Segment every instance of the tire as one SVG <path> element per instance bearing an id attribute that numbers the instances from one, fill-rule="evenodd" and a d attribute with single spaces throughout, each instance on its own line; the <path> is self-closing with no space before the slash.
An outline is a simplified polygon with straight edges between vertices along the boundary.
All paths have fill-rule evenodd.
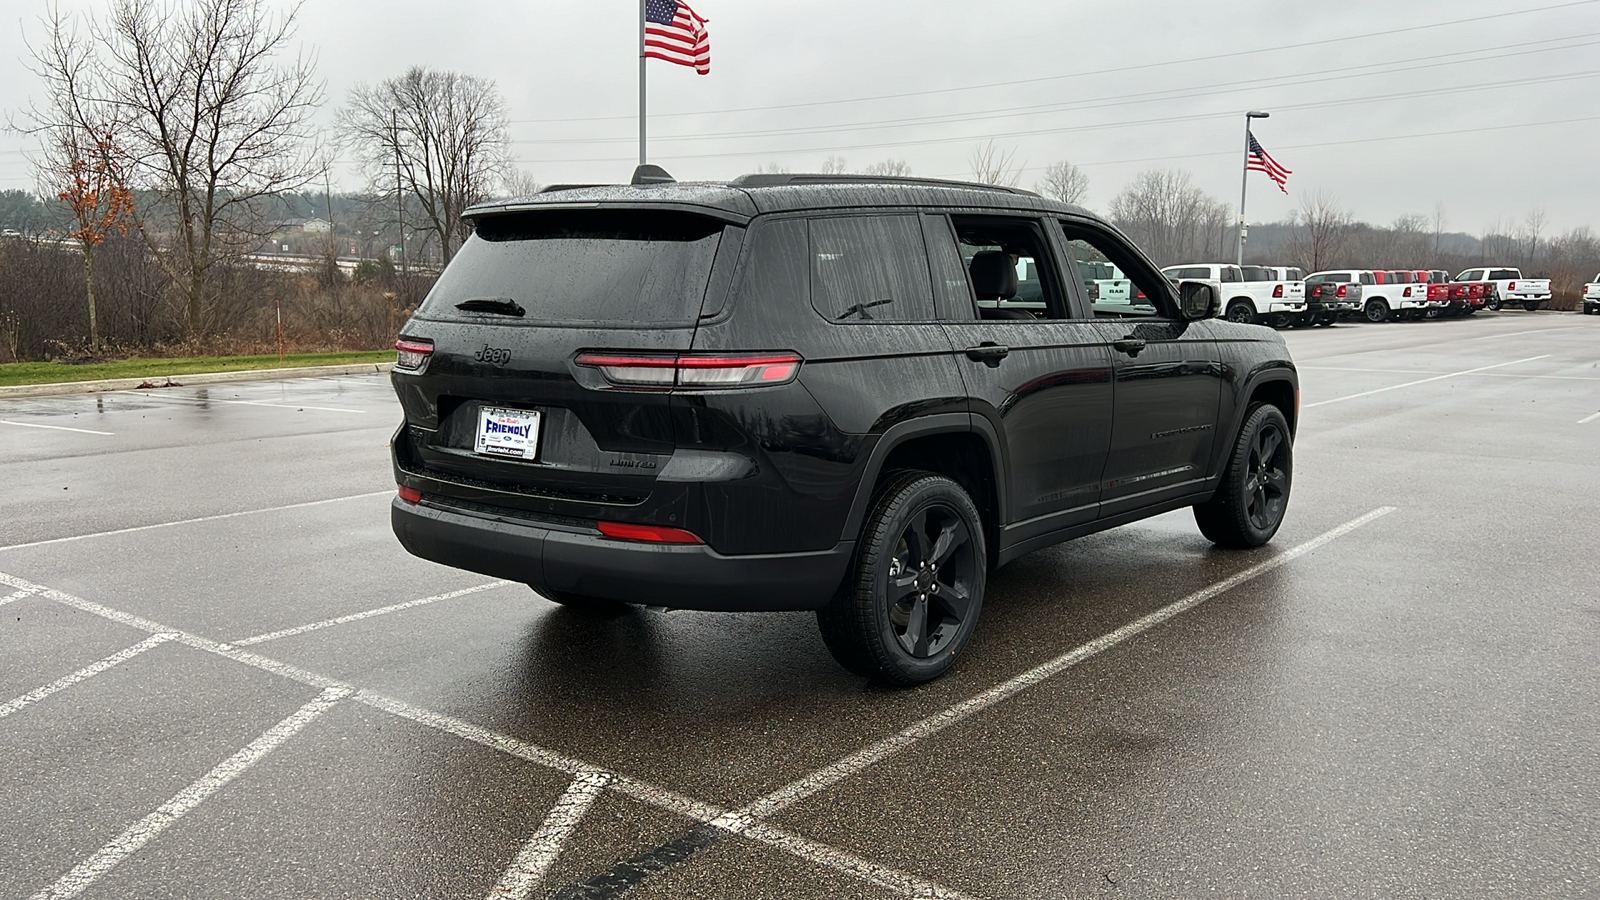
<path id="1" fill-rule="evenodd" d="M 1524 301 L 1521 305 L 1525 311 L 1533 312 L 1539 310 L 1543 304 L 1538 301 Z"/>
<path id="2" fill-rule="evenodd" d="M 1219 546 L 1238 549 L 1260 547 L 1276 534 L 1286 512 L 1292 483 L 1293 458 L 1292 439 L 1286 419 L 1277 407 L 1266 403 L 1251 405 L 1229 457 L 1223 480 L 1212 498 L 1194 507 L 1196 523 L 1204 536 Z"/>
<path id="3" fill-rule="evenodd" d="M 1486 306 L 1489 310 L 1498 312 L 1502 307 L 1502 302 L 1497 288 L 1491 295 L 1487 301 Z"/>
<path id="4" fill-rule="evenodd" d="M 561 591 L 556 591 L 546 588 L 534 587 L 536 592 L 576 614 L 592 618 L 612 618 L 629 613 L 635 608 L 633 604 Z"/>
<path id="5" fill-rule="evenodd" d="M 1432 320 L 1446 317 L 1448 314 L 1445 309 L 1436 307 L 1430 307 L 1424 311 L 1423 316 L 1426 319 Z"/>
<path id="6" fill-rule="evenodd" d="M 1245 300 L 1234 300 L 1227 308 L 1225 315 L 1228 321 L 1243 324 L 1255 324 L 1257 320 L 1256 313 L 1252 304 Z"/>
<path id="7" fill-rule="evenodd" d="M 949 671 L 972 636 L 981 609 L 988 565 L 981 517 L 967 493 L 953 480 L 927 471 L 895 473 L 879 490 L 861 532 L 851 570 L 830 604 L 816 614 L 823 639 L 836 661 L 855 674 L 896 685 L 911 686 L 931 681 Z M 928 627 L 935 615 L 939 624 Z"/>
<path id="8" fill-rule="evenodd" d="M 1366 303 L 1364 310 L 1365 317 L 1369 322 L 1378 323 L 1389 321 L 1392 315 L 1390 308 L 1385 299 L 1375 298 Z"/>

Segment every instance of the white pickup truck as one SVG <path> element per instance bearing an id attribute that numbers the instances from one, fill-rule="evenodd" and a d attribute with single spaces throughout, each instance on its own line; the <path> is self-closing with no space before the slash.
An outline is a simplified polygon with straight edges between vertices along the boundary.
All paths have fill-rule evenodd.
<path id="1" fill-rule="evenodd" d="M 1218 288 L 1224 316 L 1230 321 L 1246 323 L 1262 323 L 1282 327 L 1297 319 L 1306 311 L 1305 281 L 1247 280 L 1244 269 L 1233 264 L 1184 264 L 1163 268 L 1161 273 L 1172 279 L 1209 281 Z M 1263 267 L 1243 267 L 1256 270 L 1255 275 L 1266 274 L 1271 277 Z"/>
<path id="2" fill-rule="evenodd" d="M 1593 282 L 1584 285 L 1581 310 L 1583 314 L 1600 314 L 1600 274 L 1597 274 Z"/>
<path id="3" fill-rule="evenodd" d="M 1371 270 L 1335 270 L 1313 274 L 1313 278 L 1320 276 L 1332 281 L 1357 283 L 1362 285 L 1362 313 L 1369 322 L 1384 322 L 1400 316 L 1422 315 L 1429 306 L 1426 285 L 1396 283 Z"/>
<path id="4" fill-rule="evenodd" d="M 1524 279 L 1519 269 L 1507 267 L 1487 267 L 1463 271 L 1454 280 L 1458 282 L 1489 282 L 1494 287 L 1487 306 L 1492 310 L 1497 310 L 1506 305 L 1519 304 L 1527 311 L 1536 311 L 1552 298 L 1550 279 Z"/>

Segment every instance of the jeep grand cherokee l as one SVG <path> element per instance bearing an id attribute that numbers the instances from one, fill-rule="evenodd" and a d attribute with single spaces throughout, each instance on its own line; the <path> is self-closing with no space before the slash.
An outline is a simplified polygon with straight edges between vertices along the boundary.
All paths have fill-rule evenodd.
<path id="1" fill-rule="evenodd" d="M 1215 319 L 1219 302 L 1209 284 L 1169 281 L 1122 234 L 1090 213 L 1022 191 L 926 180 L 754 175 L 723 183 L 657 182 L 548 190 L 533 199 L 470 209 L 474 232 L 401 333 L 393 379 L 406 419 L 391 444 L 399 495 L 392 507 L 393 530 L 410 553 L 449 565 L 526 583 L 553 601 L 592 612 L 639 605 L 705 610 L 815 610 L 826 646 L 851 671 L 901 685 L 928 681 L 947 670 L 974 633 L 989 571 L 1033 549 L 1191 505 L 1202 533 L 1224 547 L 1258 547 L 1278 530 L 1290 493 L 1298 382 L 1283 340 L 1267 328 Z M 1111 265 L 1130 280 L 1138 302 L 1095 294 L 1095 273 Z"/>

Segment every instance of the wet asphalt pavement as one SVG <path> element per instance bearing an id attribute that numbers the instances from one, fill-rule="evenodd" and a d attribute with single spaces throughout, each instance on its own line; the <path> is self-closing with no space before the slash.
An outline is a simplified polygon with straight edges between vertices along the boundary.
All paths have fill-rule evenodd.
<path id="1" fill-rule="evenodd" d="M 1289 518 L 1272 545 L 1248 554 L 1213 550 L 1181 512 L 1032 554 L 993 574 L 978 635 L 952 676 L 910 692 L 873 687 L 834 665 L 807 614 L 647 613 L 599 622 L 578 617 L 526 589 L 410 558 L 389 533 L 387 440 L 399 415 L 385 378 L 355 376 L 0 402 L 0 897 L 428 897 L 695 898 L 974 897 L 1600 897 L 1600 319 L 1514 312 L 1462 320 L 1290 331 L 1304 402 Z"/>

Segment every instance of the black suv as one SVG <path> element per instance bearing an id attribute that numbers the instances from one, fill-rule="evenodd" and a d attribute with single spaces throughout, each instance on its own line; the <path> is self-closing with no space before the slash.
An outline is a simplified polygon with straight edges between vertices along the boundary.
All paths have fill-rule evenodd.
<path id="1" fill-rule="evenodd" d="M 400 493 L 392 508 L 393 530 L 410 553 L 448 565 L 527 583 L 554 602 L 596 613 L 639 605 L 702 610 L 816 610 L 826 646 L 851 671 L 907 685 L 946 671 L 974 633 L 988 571 L 1037 548 L 1191 505 L 1202 533 L 1221 546 L 1257 547 L 1275 534 L 1288 501 L 1299 386 L 1283 340 L 1268 328 L 1217 321 L 1215 291 L 1203 282 L 1170 283 L 1123 235 L 1088 212 L 1014 189 L 910 179 L 755 174 L 726 183 L 678 184 L 642 168 L 633 185 L 553 188 L 530 200 L 476 207 L 465 214 L 476 229 L 403 331 L 393 380 L 406 416 L 391 445 Z M 1132 283 L 1102 291 L 1094 278 L 1107 262 Z"/>

